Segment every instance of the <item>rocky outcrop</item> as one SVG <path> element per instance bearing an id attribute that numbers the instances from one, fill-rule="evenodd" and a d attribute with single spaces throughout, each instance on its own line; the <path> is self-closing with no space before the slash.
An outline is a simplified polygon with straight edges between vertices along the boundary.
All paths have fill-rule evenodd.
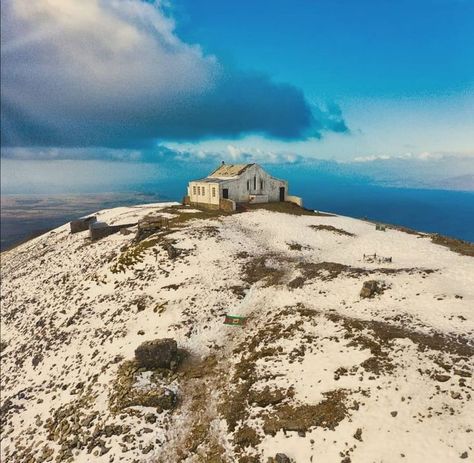
<path id="1" fill-rule="evenodd" d="M 291 463 L 291 461 L 290 459 L 286 454 L 282 453 L 277 453 L 274 458 L 270 458 L 268 459 L 268 463 Z"/>
<path id="2" fill-rule="evenodd" d="M 164 338 L 145 342 L 138 347 L 135 351 L 135 357 L 139 366 L 145 368 L 171 368 L 178 364 L 178 350 L 176 340 L 169 338 Z"/>
<path id="3" fill-rule="evenodd" d="M 386 288 L 385 284 L 383 282 L 375 280 L 368 280 L 363 283 L 363 286 L 360 293 L 360 297 L 363 298 L 371 298 L 375 297 L 375 296 L 383 293 Z"/>
<path id="4" fill-rule="evenodd" d="M 179 253 L 177 249 L 168 241 L 166 241 L 163 246 L 167 253 L 169 258 L 172 260 L 176 258 L 177 257 Z"/>
<path id="5" fill-rule="evenodd" d="M 155 408 L 157 413 L 161 413 L 165 410 L 171 409 L 175 406 L 177 398 L 176 394 L 171 388 L 171 384 L 176 377 L 171 370 L 155 368 L 156 369 L 147 369 L 139 366 L 136 360 L 126 361 L 120 365 L 116 378 L 113 385 L 109 406 L 112 412 L 116 413 L 124 411 L 133 407 L 150 407 Z"/>
<path id="6" fill-rule="evenodd" d="M 149 215 L 138 221 L 138 229 L 135 237 L 135 241 L 138 242 L 142 241 L 152 235 L 164 229 L 169 228 L 169 222 L 168 218 L 161 216 Z"/>

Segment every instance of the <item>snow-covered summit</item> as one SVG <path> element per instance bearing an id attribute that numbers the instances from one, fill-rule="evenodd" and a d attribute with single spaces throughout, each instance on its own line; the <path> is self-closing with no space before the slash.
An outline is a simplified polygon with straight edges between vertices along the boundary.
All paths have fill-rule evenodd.
<path id="1" fill-rule="evenodd" d="M 70 234 L 68 224 L 2 254 L 2 294 L 1 315 L 2 416 L 1 461 L 22 462 L 64 461 L 131 462 L 264 462 L 281 452 L 296 462 L 443 462 L 474 458 L 473 405 L 474 259 L 433 242 L 431 236 L 394 230 L 378 231 L 374 224 L 346 217 L 314 214 L 291 208 L 286 213 L 257 209 L 235 214 L 207 213 L 166 203 L 104 210 L 97 214 L 98 220 L 114 225 L 133 223 L 151 213 L 170 218 L 170 228 L 138 241 L 133 234 L 118 233 L 92 243 L 85 233 Z M 144 341 L 173 337 L 184 354 L 182 364 L 168 372 L 138 370 L 133 362 L 135 349 Z M 247 317 L 245 326 L 223 325 L 225 314 Z M 155 388 L 164 386 L 167 394 L 163 403 L 150 401 Z M 178 249 L 178 257 L 170 259 L 165 242 Z M 370 292 L 360 294 L 365 281 Z"/>

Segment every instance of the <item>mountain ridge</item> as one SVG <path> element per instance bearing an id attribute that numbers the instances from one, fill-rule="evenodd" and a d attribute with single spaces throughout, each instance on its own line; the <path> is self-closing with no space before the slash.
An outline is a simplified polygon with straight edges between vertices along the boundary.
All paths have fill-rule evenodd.
<path id="1" fill-rule="evenodd" d="M 377 230 L 374 224 L 346 217 L 307 213 L 301 215 L 258 209 L 235 214 L 208 213 L 170 203 L 117 208 L 98 212 L 98 219 L 114 225 L 137 221 L 151 213 L 169 218 L 170 228 L 137 242 L 134 233 L 113 235 L 96 242 L 87 241 L 87 233 L 70 235 L 67 224 L 2 254 L 2 370 L 4 374 L 2 397 L 2 457 L 9 461 L 215 461 L 264 462 L 282 452 L 295 462 L 323 459 L 328 462 L 450 460 L 472 456 L 473 439 L 468 409 L 472 406 L 474 264 L 471 257 L 431 241 L 433 236 L 392 229 Z M 144 341 L 173 337 L 181 350 L 180 363 L 168 370 L 145 370 L 136 363 L 135 351 Z M 247 317 L 243 327 L 223 325 L 225 314 Z M 364 284 L 374 280 L 375 293 L 361 297 Z M 168 255 L 163 243 L 170 243 L 179 253 L 174 259 Z M 166 388 L 173 400 L 162 401 L 161 389 Z"/>

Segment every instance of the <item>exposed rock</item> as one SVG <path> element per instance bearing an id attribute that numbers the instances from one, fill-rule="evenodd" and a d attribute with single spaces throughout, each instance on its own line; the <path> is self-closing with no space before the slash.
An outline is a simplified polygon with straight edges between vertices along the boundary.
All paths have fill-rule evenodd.
<path id="1" fill-rule="evenodd" d="M 149 368 L 171 368 L 172 363 L 178 364 L 178 350 L 176 341 L 171 338 L 164 338 L 151 341 L 147 341 L 140 345 L 135 351 L 135 357 L 140 367 Z"/>
<path id="2" fill-rule="evenodd" d="M 149 383 L 145 388 L 137 385 L 137 380 L 141 370 L 136 361 L 125 361 L 119 368 L 113 387 L 114 391 L 110 398 L 110 407 L 113 412 L 119 412 L 130 407 L 155 407 L 158 413 L 173 408 L 176 402 L 176 395 L 172 390 L 167 387 L 169 383 L 164 373 L 172 374 L 169 370 L 154 370 Z"/>
<path id="3" fill-rule="evenodd" d="M 275 457 L 275 462 L 278 463 L 291 463 L 291 461 L 289 457 L 286 454 L 282 453 L 277 453 Z"/>
<path id="4" fill-rule="evenodd" d="M 173 260 L 174 259 L 178 256 L 179 253 L 177 249 L 168 241 L 166 241 L 163 246 L 164 246 L 164 248 L 167 252 L 169 258 Z"/>
<path id="5" fill-rule="evenodd" d="M 113 436 L 114 435 L 118 435 L 122 434 L 122 426 L 120 425 L 105 425 L 103 431 L 104 433 L 107 438 L 109 438 Z"/>
<path id="6" fill-rule="evenodd" d="M 447 382 L 451 377 L 448 375 L 441 374 L 437 374 L 436 376 L 435 374 L 435 379 L 440 382 Z"/>
<path id="7" fill-rule="evenodd" d="M 1 353 L 8 347 L 8 343 L 5 341 L 4 340 L 0 340 L 0 353 Z"/>
<path id="8" fill-rule="evenodd" d="M 35 355 L 32 360 L 32 364 L 34 368 L 43 360 L 43 356 L 39 353 Z"/>
<path id="9" fill-rule="evenodd" d="M 259 444 L 261 440 L 258 435 L 255 429 L 245 425 L 238 430 L 235 434 L 234 439 L 234 443 L 242 447 L 251 446 L 255 446 Z"/>
<path id="10" fill-rule="evenodd" d="M 362 429 L 360 428 L 358 428 L 354 434 L 353 437 L 358 440 L 361 441 L 362 441 Z"/>
<path id="11" fill-rule="evenodd" d="M 168 228 L 168 219 L 164 217 L 160 216 L 149 215 L 138 221 L 138 229 L 135 238 L 135 242 L 139 242 L 142 241 L 150 236 L 159 232 L 163 229 Z"/>
<path id="12" fill-rule="evenodd" d="M 98 414 L 98 412 L 94 412 L 86 417 L 87 418 L 84 418 L 81 424 L 87 428 L 92 427 L 92 424 L 94 420 Z"/>
<path id="13" fill-rule="evenodd" d="M 292 289 L 300 288 L 304 285 L 305 281 L 306 281 L 304 277 L 300 276 L 299 276 L 295 278 L 288 283 L 288 287 Z"/>
<path id="14" fill-rule="evenodd" d="M 376 280 L 368 280 L 363 283 L 363 286 L 360 293 L 360 297 L 363 298 L 372 298 L 376 295 L 381 294 L 383 293 L 385 289 L 385 285 L 381 282 Z"/>
<path id="15" fill-rule="evenodd" d="M 154 446 L 153 444 L 149 444 L 149 445 L 143 448 L 142 452 L 143 454 L 147 454 L 151 451 L 153 450 Z"/>
<path id="16" fill-rule="evenodd" d="M 346 391 L 340 389 L 324 393 L 325 399 L 318 404 L 314 405 L 305 404 L 303 405 L 298 405 L 283 403 L 276 406 L 274 410 L 264 416 L 263 430 L 266 434 L 275 435 L 279 430 L 290 431 L 302 431 L 307 432 L 310 428 L 315 426 L 330 429 L 335 429 L 338 425 L 348 414 L 348 410 L 345 404 L 346 395 Z"/>
<path id="17" fill-rule="evenodd" d="M 278 389 L 272 390 L 267 386 L 261 391 L 250 391 L 249 396 L 249 402 L 255 404 L 260 407 L 265 407 L 276 404 L 280 402 L 287 397 L 289 397 L 291 394 L 286 393 L 286 391 L 282 389 Z"/>
<path id="18" fill-rule="evenodd" d="M 151 413 L 147 413 L 144 418 L 147 423 L 153 424 L 155 423 L 157 419 L 155 414 Z"/>

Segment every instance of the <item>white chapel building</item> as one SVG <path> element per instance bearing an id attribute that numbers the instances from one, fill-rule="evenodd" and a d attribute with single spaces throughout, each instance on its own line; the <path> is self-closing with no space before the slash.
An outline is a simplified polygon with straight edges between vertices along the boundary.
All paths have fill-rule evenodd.
<path id="1" fill-rule="evenodd" d="M 190 181 L 188 185 L 188 203 L 216 208 L 235 209 L 236 203 L 263 203 L 285 201 L 292 202 L 302 206 L 301 198 L 288 195 L 288 182 L 273 177 L 257 164 L 227 164 L 223 163 L 206 177 L 202 179 Z"/>

